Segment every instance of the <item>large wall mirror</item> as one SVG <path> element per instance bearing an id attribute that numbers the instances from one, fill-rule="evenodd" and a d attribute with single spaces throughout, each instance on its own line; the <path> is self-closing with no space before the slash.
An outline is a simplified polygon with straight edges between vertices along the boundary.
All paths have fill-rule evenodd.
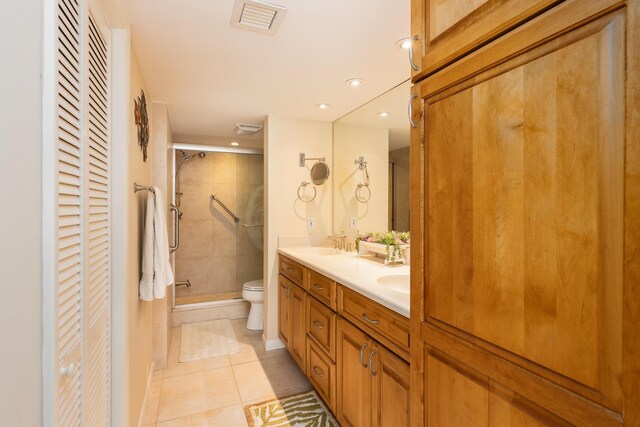
<path id="1" fill-rule="evenodd" d="M 407 105 L 410 94 L 411 81 L 406 81 L 334 122 L 334 232 L 354 233 L 357 229 L 361 232 L 386 231 L 409 231 L 409 162 L 410 128 L 407 117 Z"/>

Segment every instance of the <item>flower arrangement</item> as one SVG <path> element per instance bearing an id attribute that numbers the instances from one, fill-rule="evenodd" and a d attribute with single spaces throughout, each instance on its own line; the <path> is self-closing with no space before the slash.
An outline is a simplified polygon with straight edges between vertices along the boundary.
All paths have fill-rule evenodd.
<path id="1" fill-rule="evenodd" d="M 361 235 L 358 233 L 356 236 L 356 249 L 360 254 L 360 242 L 364 242 L 374 244 L 381 245 L 386 248 L 385 257 L 385 265 L 391 262 L 401 262 L 406 263 L 405 251 L 408 247 L 410 243 L 410 232 L 401 232 L 391 231 L 389 232 L 372 232 Z M 372 245 L 363 245 L 370 249 Z"/>

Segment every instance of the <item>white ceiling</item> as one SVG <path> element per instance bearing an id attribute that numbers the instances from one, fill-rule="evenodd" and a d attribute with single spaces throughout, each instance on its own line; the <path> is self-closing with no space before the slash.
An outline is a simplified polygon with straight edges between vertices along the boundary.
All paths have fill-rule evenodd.
<path id="1" fill-rule="evenodd" d="M 276 36 L 271 36 L 232 27 L 230 23 L 234 0 L 130 0 L 122 2 L 128 11 L 132 26 L 133 45 L 152 99 L 168 103 L 174 134 L 234 139 L 233 127 L 236 122 L 262 123 L 268 114 L 327 121 L 333 121 L 405 80 L 411 76 L 406 51 L 395 46 L 395 42 L 410 34 L 410 0 L 275 0 L 271 1 L 289 8 Z M 347 87 L 345 80 L 352 77 L 363 77 L 366 83 L 358 88 Z M 321 111 L 314 106 L 320 103 L 332 104 L 329 110 Z M 262 131 L 252 139 L 262 140 Z"/>
<path id="2" fill-rule="evenodd" d="M 388 128 L 389 132 L 389 151 L 410 146 L 410 128 L 408 120 L 408 100 L 410 95 L 411 81 L 407 81 L 363 105 L 338 120 L 341 123 L 363 126 Z M 386 117 L 377 116 L 381 112 L 386 112 L 390 115 Z"/>

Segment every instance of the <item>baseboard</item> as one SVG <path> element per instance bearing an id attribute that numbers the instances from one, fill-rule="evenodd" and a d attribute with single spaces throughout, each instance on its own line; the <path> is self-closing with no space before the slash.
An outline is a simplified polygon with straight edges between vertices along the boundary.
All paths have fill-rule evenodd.
<path id="1" fill-rule="evenodd" d="M 146 386 L 145 394 L 141 408 L 138 420 L 137 427 L 143 427 L 144 416 L 146 412 L 148 401 L 148 397 L 149 397 L 153 381 L 153 378 L 155 370 L 155 361 L 152 361 L 151 364 Z"/>
<path id="2" fill-rule="evenodd" d="M 284 348 L 286 347 L 283 342 L 279 339 L 267 340 L 266 339 L 264 335 L 262 335 L 262 340 L 265 347 L 266 351 L 270 351 Z"/>

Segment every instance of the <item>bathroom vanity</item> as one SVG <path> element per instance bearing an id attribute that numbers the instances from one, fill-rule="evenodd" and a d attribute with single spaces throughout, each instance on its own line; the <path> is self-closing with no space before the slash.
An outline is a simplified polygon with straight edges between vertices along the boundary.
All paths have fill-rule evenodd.
<path id="1" fill-rule="evenodd" d="M 359 257 L 355 254 L 322 247 L 279 248 L 279 335 L 293 358 L 310 380 L 319 394 L 343 426 L 373 426 L 384 425 L 407 426 L 409 421 L 409 267 L 400 265 L 386 268 L 381 258 Z"/>

